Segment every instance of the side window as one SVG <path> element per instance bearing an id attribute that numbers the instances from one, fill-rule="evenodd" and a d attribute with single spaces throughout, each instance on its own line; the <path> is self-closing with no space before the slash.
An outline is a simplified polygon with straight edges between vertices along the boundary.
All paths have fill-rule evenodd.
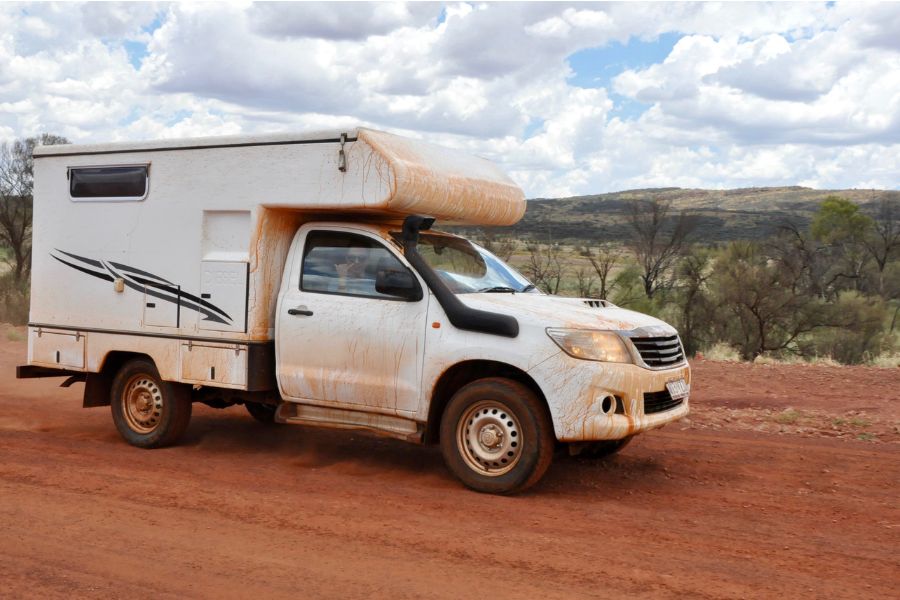
<path id="1" fill-rule="evenodd" d="M 376 280 L 379 270 L 410 271 L 389 250 L 376 240 L 357 234 L 327 231 L 312 231 L 307 235 L 304 250 L 300 286 L 302 291 L 388 299 L 399 299 L 395 296 L 376 292 Z"/>
<path id="2" fill-rule="evenodd" d="M 75 201 L 140 201 L 146 197 L 149 185 L 149 170 L 147 165 L 136 165 L 132 166 L 84 167 L 73 167 L 68 169 L 69 186 L 71 199 Z"/>

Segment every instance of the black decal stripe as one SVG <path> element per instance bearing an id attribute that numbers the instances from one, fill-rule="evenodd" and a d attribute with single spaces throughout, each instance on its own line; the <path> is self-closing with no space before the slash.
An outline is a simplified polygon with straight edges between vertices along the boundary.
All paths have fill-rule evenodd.
<path id="1" fill-rule="evenodd" d="M 179 293 L 182 298 L 204 307 L 210 310 L 218 313 L 225 318 L 231 320 L 230 315 L 221 309 L 209 302 L 186 292 L 178 290 L 178 288 L 166 286 L 137 276 L 130 277 L 130 278 L 144 285 L 158 288 L 173 294 Z"/>
<path id="2" fill-rule="evenodd" d="M 173 284 L 168 285 L 164 285 L 156 281 L 152 281 L 136 275 L 123 275 L 116 273 L 110 265 L 119 268 L 126 267 L 132 271 L 144 273 L 152 277 L 161 281 L 167 281 L 162 278 L 155 275 L 116 263 L 112 262 L 105 263 L 106 268 L 117 275 L 122 277 L 128 281 L 132 280 L 149 287 L 155 287 L 182 298 L 182 305 L 189 308 L 183 300 L 187 300 L 197 305 L 205 307 L 210 310 L 216 312 L 221 316 L 230 321 L 233 319 L 226 312 L 209 302 L 181 290 Z M 202 311 L 196 308 L 190 309 L 206 314 L 206 311 Z M 227 323 L 217 317 L 216 322 Z"/>
<path id="3" fill-rule="evenodd" d="M 169 285 L 176 285 L 171 282 L 163 278 L 151 273 L 132 267 L 118 263 L 110 261 L 108 261 L 108 265 L 109 264 L 115 267 L 120 270 L 126 271 L 140 275 L 143 275 L 157 280 Z"/>
<path id="4" fill-rule="evenodd" d="M 56 256 L 51 255 L 53 258 L 66 265 L 77 270 L 101 279 L 111 282 L 115 279 L 107 273 L 100 273 L 93 271 L 89 269 L 66 261 Z"/>
<path id="5" fill-rule="evenodd" d="M 134 290 L 144 293 L 148 296 L 152 297 L 177 305 L 179 304 L 178 298 L 166 295 L 151 288 L 145 287 L 131 281 L 125 278 L 125 285 Z M 182 298 L 180 305 L 187 309 L 196 311 L 205 317 L 205 320 L 208 320 L 226 325 L 230 324 L 217 315 L 208 310 L 198 306 L 191 302 L 186 301 Z"/>
<path id="6" fill-rule="evenodd" d="M 72 254 L 73 253 L 66 252 L 59 249 L 55 249 L 56 251 L 66 255 L 70 257 L 99 268 L 104 268 L 100 261 L 87 258 Z"/>
<path id="7" fill-rule="evenodd" d="M 204 309 L 192 302 L 186 301 L 185 298 L 193 296 L 180 291 L 178 288 L 168 288 L 157 283 L 148 281 L 138 277 L 126 277 L 116 272 L 109 264 L 105 265 L 108 270 L 117 276 L 122 277 L 126 286 L 137 291 L 142 292 L 148 295 L 174 304 L 178 307 L 182 307 L 196 311 L 202 315 L 208 320 L 228 325 L 230 324 L 208 310 Z M 148 287 L 158 287 L 164 291 L 174 295 L 174 297 L 164 295 L 160 292 L 156 292 Z M 141 286 L 141 282 L 147 283 Z M 225 315 L 229 320 L 231 319 Z"/>
<path id="8" fill-rule="evenodd" d="M 155 298 L 195 311 L 204 316 L 206 320 L 230 326 L 231 317 L 219 308 L 192 295 L 182 292 L 176 287 L 170 287 L 134 276 L 124 276 L 115 270 L 112 265 L 118 268 L 123 266 L 116 263 L 107 263 L 74 255 L 70 253 L 56 249 L 61 253 L 100 268 L 104 268 L 107 272 L 98 273 L 87 268 L 66 261 L 52 254 L 51 257 L 68 266 L 77 270 L 101 279 L 112 282 L 117 277 L 121 277 L 127 287 Z M 215 312 L 217 312 L 224 316 L 227 321 Z M 148 273 L 152 278 L 157 276 Z M 166 292 L 174 295 L 167 295 L 162 292 Z M 158 288 L 162 291 L 157 291 L 153 288 Z"/>

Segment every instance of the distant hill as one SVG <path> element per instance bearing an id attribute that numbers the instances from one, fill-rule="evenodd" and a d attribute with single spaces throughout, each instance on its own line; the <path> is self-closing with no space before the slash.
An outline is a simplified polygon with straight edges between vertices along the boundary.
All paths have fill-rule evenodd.
<path id="1" fill-rule="evenodd" d="M 808 224 L 821 201 L 829 195 L 838 195 L 860 204 L 866 212 L 872 211 L 879 200 L 885 196 L 900 199 L 900 191 L 872 190 L 818 190 L 796 186 L 790 187 L 748 188 L 721 190 L 662 188 L 632 190 L 603 194 L 554 199 L 529 199 L 525 217 L 514 227 L 491 228 L 497 234 L 547 241 L 575 243 L 584 241 L 619 240 L 631 235 L 627 223 L 630 202 L 642 199 L 671 200 L 673 209 L 690 211 L 699 217 L 698 239 L 711 242 L 739 239 L 760 239 L 770 235 L 781 225 L 789 221 L 804 227 Z M 456 228 L 477 237 L 481 231 L 471 228 Z"/>

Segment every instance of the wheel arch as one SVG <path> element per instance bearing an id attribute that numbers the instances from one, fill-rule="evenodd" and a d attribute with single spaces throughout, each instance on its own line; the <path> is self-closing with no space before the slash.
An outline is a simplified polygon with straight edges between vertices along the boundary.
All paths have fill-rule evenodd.
<path id="1" fill-rule="evenodd" d="M 455 393 L 464 386 L 479 379 L 494 377 L 504 377 L 521 383 L 535 393 L 546 412 L 548 419 L 552 418 L 545 395 L 534 379 L 525 371 L 507 363 L 481 359 L 474 359 L 457 363 L 446 369 L 437 380 L 432 389 L 431 398 L 423 441 L 428 444 L 433 444 L 439 442 L 440 436 L 440 422 L 444 411 Z"/>
<path id="2" fill-rule="evenodd" d="M 125 351 L 110 351 L 103 358 L 98 373 L 87 373 L 83 401 L 83 408 L 109 406 L 113 380 L 121 367 L 131 360 L 141 358 L 156 364 L 152 357 L 145 353 Z"/>

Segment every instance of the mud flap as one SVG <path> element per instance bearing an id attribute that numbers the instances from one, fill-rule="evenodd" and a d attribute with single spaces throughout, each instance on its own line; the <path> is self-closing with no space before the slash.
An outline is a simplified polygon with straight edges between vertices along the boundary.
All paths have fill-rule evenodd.
<path id="1" fill-rule="evenodd" d="M 107 406 L 111 405 L 111 388 L 113 375 L 109 373 L 87 373 L 83 401 L 83 408 Z"/>

